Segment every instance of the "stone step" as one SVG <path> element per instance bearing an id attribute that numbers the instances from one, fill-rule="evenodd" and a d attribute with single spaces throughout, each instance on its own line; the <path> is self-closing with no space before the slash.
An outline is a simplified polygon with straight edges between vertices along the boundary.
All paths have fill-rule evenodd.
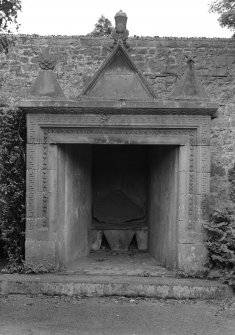
<path id="1" fill-rule="evenodd" d="M 228 286 L 214 281 L 201 280 L 197 279 L 189 279 L 150 277 L 116 276 L 89 276 L 54 274 L 32 275 L 10 275 L 4 274 L 0 276 L 0 294 L 4 295 L 11 294 L 26 294 L 35 295 L 39 294 L 52 295 L 83 296 L 115 296 L 150 297 L 162 299 L 166 299 L 170 298 L 177 299 L 211 299 L 224 298 L 233 294 Z"/>

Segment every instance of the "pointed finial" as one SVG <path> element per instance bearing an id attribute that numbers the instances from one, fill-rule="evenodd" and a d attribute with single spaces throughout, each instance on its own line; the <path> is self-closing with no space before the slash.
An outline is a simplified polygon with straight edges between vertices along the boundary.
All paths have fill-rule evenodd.
<path id="1" fill-rule="evenodd" d="M 53 71 L 55 67 L 56 63 L 56 56 L 49 53 L 49 48 L 47 47 L 39 56 L 39 64 L 40 70 L 35 81 L 34 82 L 29 92 L 31 96 L 37 99 L 45 99 L 62 100 L 66 99 L 64 94 L 57 80 L 56 75 Z"/>
<path id="2" fill-rule="evenodd" d="M 176 87 L 171 96 L 171 98 L 175 99 L 186 100 L 209 100 L 209 99 L 205 90 L 203 87 L 201 82 L 194 69 L 195 63 L 194 57 L 189 56 L 185 54 L 185 58 L 187 63 L 187 67 L 185 72 L 181 79 L 176 83 Z"/>
<path id="3" fill-rule="evenodd" d="M 185 54 L 185 58 L 188 66 L 190 70 L 193 70 L 194 68 L 195 62 L 194 57 L 186 55 Z"/>
<path id="4" fill-rule="evenodd" d="M 43 70 L 54 70 L 56 63 L 56 56 L 49 53 L 49 47 L 47 47 L 39 56 L 39 67 Z"/>
<path id="5" fill-rule="evenodd" d="M 127 48 L 131 47 L 126 43 L 126 41 L 129 35 L 129 31 L 126 29 L 127 19 L 127 14 L 121 10 L 115 14 L 115 28 L 113 28 L 112 33 L 111 35 L 114 40 L 114 45 L 119 43 L 122 44 Z"/>

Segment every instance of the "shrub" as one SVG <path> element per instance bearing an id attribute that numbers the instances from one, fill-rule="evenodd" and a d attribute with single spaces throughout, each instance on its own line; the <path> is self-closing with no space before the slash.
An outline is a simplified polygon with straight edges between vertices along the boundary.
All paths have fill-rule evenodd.
<path id="1" fill-rule="evenodd" d="M 223 278 L 225 282 L 235 286 L 235 229 L 233 217 L 226 211 L 215 211 L 210 217 L 209 223 L 204 225 L 207 232 L 207 239 L 206 243 L 208 250 L 208 261 L 207 265 L 210 270 L 215 274 L 215 276 Z"/>
<path id="2" fill-rule="evenodd" d="M 24 257 L 24 242 L 25 220 L 25 183 L 26 165 L 25 161 L 26 135 L 26 130 L 25 115 L 18 109 L 4 107 L 0 109 L 0 136 L 1 140 L 0 145 L 0 154 L 1 158 L 0 165 L 0 239 L 9 262 L 16 264 L 21 262 Z"/>

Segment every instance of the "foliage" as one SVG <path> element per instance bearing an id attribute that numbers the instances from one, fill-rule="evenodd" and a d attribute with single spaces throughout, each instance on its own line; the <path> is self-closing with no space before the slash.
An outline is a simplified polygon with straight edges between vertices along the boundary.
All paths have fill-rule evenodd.
<path id="1" fill-rule="evenodd" d="M 25 161 L 26 133 L 25 117 L 19 109 L 5 108 L 0 108 L 0 136 L 1 140 L 0 147 L 0 154 L 1 158 L 0 165 L 0 240 L 3 242 L 5 251 L 9 262 L 13 264 L 16 263 L 20 263 L 24 256 L 24 241 L 25 219 L 25 172 L 26 174 Z"/>
<path id="2" fill-rule="evenodd" d="M 102 15 L 98 20 L 93 31 L 88 35 L 96 37 L 105 36 L 109 36 L 111 34 L 112 28 L 112 24 L 109 19 L 105 17 Z"/>
<path id="3" fill-rule="evenodd" d="M 62 270 L 63 269 L 60 269 L 54 265 L 49 263 L 39 263 L 27 262 L 23 261 L 20 263 L 15 262 L 11 263 L 8 263 L 6 267 L 1 270 L 1 273 L 7 273 L 11 274 L 15 273 L 26 274 L 38 274 L 49 273 L 58 272 Z"/>
<path id="4" fill-rule="evenodd" d="M 5 32 L 10 33 L 12 30 L 12 26 L 15 26 L 18 31 L 19 25 L 17 21 L 18 16 L 18 12 L 21 11 L 21 0 L 0 0 L 0 32 Z"/>
<path id="5" fill-rule="evenodd" d="M 212 2 L 210 6 L 210 12 L 212 12 L 216 13 L 220 15 L 218 20 L 220 24 L 222 27 L 226 27 L 234 31 L 235 31 L 235 0 L 217 0 L 213 2 Z"/>
<path id="6" fill-rule="evenodd" d="M 211 270 L 215 277 L 220 277 L 222 276 L 225 281 L 234 286 L 235 286 L 235 228 L 233 219 L 231 215 L 229 215 L 227 211 L 222 212 L 216 211 L 210 217 L 209 223 L 205 224 L 204 226 L 207 232 L 207 239 L 206 243 L 208 250 L 208 260 L 207 267 Z"/>

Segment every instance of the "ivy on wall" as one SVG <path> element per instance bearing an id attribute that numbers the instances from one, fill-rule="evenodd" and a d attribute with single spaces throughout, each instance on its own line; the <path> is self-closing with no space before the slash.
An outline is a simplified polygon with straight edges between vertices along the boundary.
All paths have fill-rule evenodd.
<path id="1" fill-rule="evenodd" d="M 26 179 L 26 164 L 25 160 L 26 146 L 26 126 L 25 117 L 19 109 L 13 108 L 4 107 L 0 109 L 0 155 L 1 159 L 0 164 L 0 242 L 1 248 L 4 252 L 10 264 L 19 263 L 24 259 L 24 242 L 25 220 L 25 201 Z"/>

